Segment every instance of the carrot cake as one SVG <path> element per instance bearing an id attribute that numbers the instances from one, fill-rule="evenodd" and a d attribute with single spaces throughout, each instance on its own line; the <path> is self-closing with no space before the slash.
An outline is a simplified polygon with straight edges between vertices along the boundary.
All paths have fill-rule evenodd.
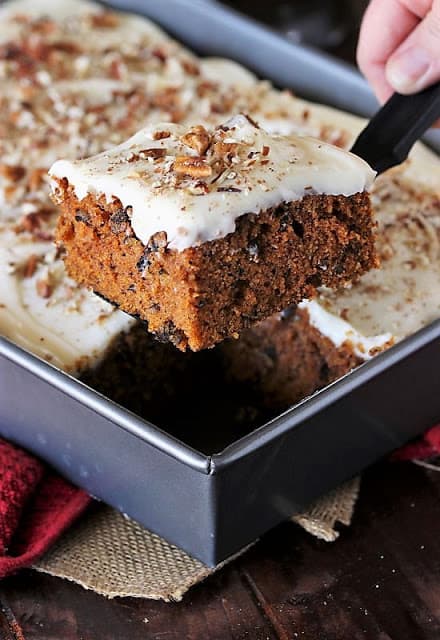
<path id="1" fill-rule="evenodd" d="M 229 60 L 199 58 L 164 33 L 148 19 L 107 10 L 102 5 L 81 0 L 16 0 L 0 4 L 0 334 L 136 411 L 167 426 L 167 415 L 151 404 L 167 407 L 167 401 L 180 388 L 185 397 L 187 379 L 196 380 L 194 393 L 188 395 L 188 412 L 180 411 L 179 419 L 187 430 L 203 393 L 201 383 L 220 372 L 218 349 L 192 355 L 153 341 L 138 323 L 68 277 L 54 240 L 57 212 L 50 198 L 47 171 L 57 158 L 76 159 L 94 155 L 118 145 L 144 127 L 163 121 L 190 126 L 202 124 L 206 129 L 220 124 L 236 113 L 246 112 L 270 134 L 306 134 L 347 149 L 365 123 L 354 116 L 297 98 L 288 91 L 277 91 L 269 82 L 257 79 L 250 71 Z M 413 212 L 414 228 L 421 232 L 425 217 L 422 204 L 429 175 L 438 178 L 432 169 L 435 162 L 419 144 L 405 170 L 411 187 L 402 195 Z M 380 211 L 386 199 L 376 194 L 400 176 L 382 176 L 372 187 L 373 208 L 383 230 L 386 223 Z M 234 382 L 221 397 L 236 393 L 242 403 L 247 388 Z M 420 324 L 429 322 L 435 314 L 428 304 L 421 306 Z M 253 414 L 250 400 L 245 412 Z"/>
<path id="2" fill-rule="evenodd" d="M 54 180 L 53 200 L 61 206 L 57 237 L 69 274 L 125 311 L 148 322 L 148 329 L 161 340 L 170 341 L 180 349 L 197 351 L 211 346 L 281 309 L 315 293 L 317 286 L 342 286 L 375 265 L 373 223 L 368 192 L 375 175 L 369 165 L 354 155 L 310 137 L 268 135 L 249 117 L 239 114 L 213 130 L 200 125 L 189 128 L 166 123 L 146 128 L 120 146 L 87 160 L 55 162 L 49 173 Z"/>

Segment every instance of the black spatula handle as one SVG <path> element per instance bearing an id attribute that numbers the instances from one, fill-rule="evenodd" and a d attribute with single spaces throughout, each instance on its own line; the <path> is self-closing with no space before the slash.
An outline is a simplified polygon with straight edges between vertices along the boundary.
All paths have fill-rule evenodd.
<path id="1" fill-rule="evenodd" d="M 423 134 L 440 116 L 440 81 L 432 86 L 416 94 L 410 95 L 393 94 L 386 104 L 380 109 L 361 133 L 352 147 L 351 151 L 365 160 L 379 173 L 403 162 L 414 144 Z"/>

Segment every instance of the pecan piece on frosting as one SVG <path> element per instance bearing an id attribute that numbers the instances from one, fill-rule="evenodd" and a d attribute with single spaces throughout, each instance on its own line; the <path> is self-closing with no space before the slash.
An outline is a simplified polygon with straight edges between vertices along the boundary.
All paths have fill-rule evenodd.
<path id="1" fill-rule="evenodd" d="M 0 175 L 4 177 L 11 182 L 15 182 L 20 180 L 24 177 L 26 173 L 26 169 L 19 165 L 0 164 Z"/>
<path id="2" fill-rule="evenodd" d="M 210 144 L 210 136 L 206 129 L 201 125 L 196 125 L 189 130 L 186 134 L 181 137 L 181 141 L 187 146 L 195 150 L 199 156 L 203 156 L 206 152 Z"/>
<path id="3" fill-rule="evenodd" d="M 117 27 L 119 22 L 117 14 L 110 11 L 102 11 L 104 12 L 97 13 L 91 16 L 91 22 L 93 27 L 98 28 L 107 29 L 111 29 Z"/>
<path id="4" fill-rule="evenodd" d="M 193 178 L 202 178 L 212 176 L 212 167 L 207 163 L 203 157 L 183 156 L 177 156 L 173 165 L 173 169 L 175 173 L 189 176 Z"/>
<path id="5" fill-rule="evenodd" d="M 25 278 L 29 278 L 33 276 L 34 275 L 36 271 L 39 258 L 36 254 L 31 254 L 26 261 L 23 268 L 23 275 Z"/>
<path id="6" fill-rule="evenodd" d="M 158 140 L 168 138 L 171 136 L 171 131 L 161 130 L 159 131 L 155 131 L 153 134 L 153 140 Z"/>
<path id="7" fill-rule="evenodd" d="M 51 297 L 53 291 L 53 287 L 50 282 L 48 278 L 43 278 L 38 280 L 37 279 L 36 286 L 37 294 L 41 297 L 46 299 Z"/>
<path id="8" fill-rule="evenodd" d="M 30 173 L 27 180 L 27 184 L 29 191 L 37 191 L 44 183 L 45 177 L 47 173 L 47 169 L 39 168 L 34 168 Z"/>

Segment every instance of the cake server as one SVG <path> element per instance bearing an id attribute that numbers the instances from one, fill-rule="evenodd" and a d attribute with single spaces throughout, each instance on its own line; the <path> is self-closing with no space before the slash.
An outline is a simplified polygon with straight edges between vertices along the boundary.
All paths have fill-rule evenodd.
<path id="1" fill-rule="evenodd" d="M 379 174 L 394 166 L 401 164 L 407 157 L 413 145 L 440 116 L 440 81 L 430 87 L 418 93 L 411 95 L 394 94 L 375 115 L 359 136 L 350 151 L 365 160 Z"/>

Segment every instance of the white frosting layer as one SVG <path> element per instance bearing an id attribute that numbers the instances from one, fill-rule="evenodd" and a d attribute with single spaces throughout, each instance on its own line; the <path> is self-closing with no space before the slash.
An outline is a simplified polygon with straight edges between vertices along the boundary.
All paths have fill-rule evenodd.
<path id="1" fill-rule="evenodd" d="M 335 314 L 325 310 L 324 306 L 313 300 L 304 301 L 298 305 L 299 308 L 307 310 L 309 318 L 310 324 L 331 341 L 338 348 L 344 345 L 351 347 L 356 355 L 360 358 L 365 360 L 369 359 L 377 353 L 393 343 L 394 339 L 392 333 L 387 333 L 374 336 L 367 336 L 356 330 L 354 326 Z"/>
<path id="2" fill-rule="evenodd" d="M 130 328 L 136 322 L 121 312 L 115 312 L 111 305 L 77 286 L 73 281 L 66 277 L 62 261 L 54 258 L 56 251 L 48 252 L 47 244 L 25 241 L 18 243 L 13 233 L 0 234 L 0 327 L 3 334 L 12 338 L 22 346 L 55 365 L 73 372 L 78 371 L 90 364 L 94 364 L 102 358 L 109 343 L 115 335 Z M 38 264 L 32 276 L 23 277 L 23 272 L 31 257 L 37 256 Z M 44 298 L 38 290 L 47 284 L 51 291 L 50 296 Z"/>
<path id="3" fill-rule="evenodd" d="M 220 83 L 223 85 L 235 85 L 242 88 L 247 87 L 254 87 L 257 81 L 256 76 L 239 64 L 231 60 L 220 58 L 211 57 L 202 59 L 200 63 L 203 74 L 209 81 Z"/>
<path id="4" fill-rule="evenodd" d="M 75 161 L 58 161 L 51 168 L 50 175 L 57 178 L 67 178 L 80 201 L 88 194 L 105 195 L 109 202 L 116 196 L 124 207 L 131 207 L 131 224 L 136 235 L 145 245 L 155 232 L 166 231 L 170 248 L 179 250 L 224 236 L 234 231 L 236 218 L 246 213 L 256 213 L 284 202 L 297 201 L 306 195 L 319 194 L 342 194 L 348 196 L 369 189 L 376 173 L 363 160 L 345 151 L 312 138 L 295 136 L 285 137 L 269 135 L 240 114 L 229 120 L 212 134 L 210 146 L 203 157 L 202 163 L 207 175 L 191 175 L 191 166 L 185 175 L 178 171 L 179 157 L 194 158 L 198 161 L 198 153 L 182 139 L 189 130 L 180 125 L 160 124 L 143 130 L 118 147 L 87 160 Z M 158 131 L 170 133 L 166 138 L 157 139 Z M 163 156 L 155 157 L 151 150 L 163 150 Z M 217 145 L 223 145 L 222 152 L 216 153 Z"/>
<path id="5" fill-rule="evenodd" d="M 76 15 L 89 12 L 92 9 L 98 10 L 99 4 L 88 0 L 64 0 L 61 2 L 58 0 L 11 0 L 0 5 L 0 20 L 4 21 L 8 18 L 17 15 L 23 15 L 35 18 L 42 16 L 56 17 L 57 20 L 74 17 Z M 0 30 L 6 32 L 6 22 L 3 22 L 4 27 Z"/>
<path id="6" fill-rule="evenodd" d="M 92 14 L 101 14 L 105 10 L 101 4 L 87 0 L 12 0 L 0 6 L 0 41 L 12 41 L 23 33 L 21 23 L 13 20 L 7 21 L 17 15 L 29 17 L 35 19 L 42 17 L 57 21 L 58 23 L 73 21 L 71 28 L 71 37 L 75 39 L 75 26 L 80 28 L 80 22 L 83 17 Z M 134 39 L 146 36 L 165 39 L 166 37 L 162 30 L 147 19 L 141 19 L 134 15 L 118 13 L 119 23 L 116 29 L 107 29 L 103 32 L 101 31 L 96 39 L 87 43 L 88 48 L 92 49 L 96 47 L 103 49 L 112 45 L 121 46 L 126 38 Z"/>

